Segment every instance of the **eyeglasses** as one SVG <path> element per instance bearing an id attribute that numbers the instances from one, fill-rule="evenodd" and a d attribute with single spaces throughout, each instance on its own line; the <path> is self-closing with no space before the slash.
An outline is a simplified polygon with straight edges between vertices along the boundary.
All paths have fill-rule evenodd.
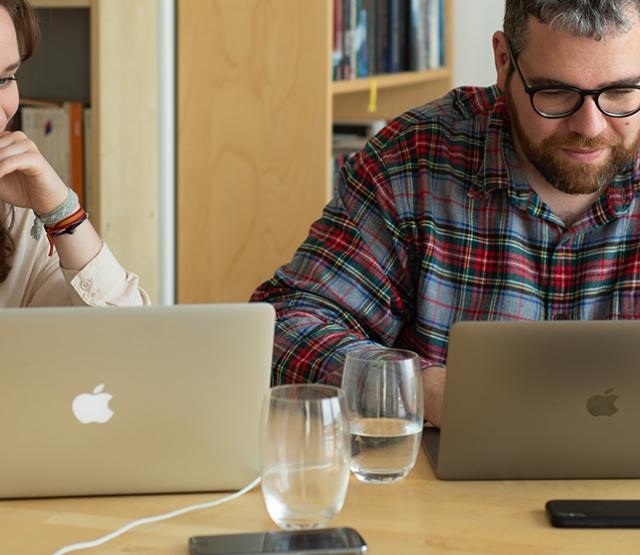
<path id="1" fill-rule="evenodd" d="M 582 89 L 568 85 L 538 86 L 533 87 L 529 86 L 516 60 L 509 41 L 507 42 L 510 59 L 518 73 L 525 91 L 529 96 L 534 111 L 542 117 L 554 119 L 567 117 L 578 111 L 583 104 L 586 96 L 592 96 L 598 109 L 607 116 L 617 118 L 628 117 L 640 111 L 640 85 L 613 85 L 594 90 Z"/>

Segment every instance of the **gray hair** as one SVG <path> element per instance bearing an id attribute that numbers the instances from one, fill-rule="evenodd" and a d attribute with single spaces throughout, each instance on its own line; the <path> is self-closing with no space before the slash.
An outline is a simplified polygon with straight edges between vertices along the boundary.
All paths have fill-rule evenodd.
<path id="1" fill-rule="evenodd" d="M 523 50 L 526 44 L 527 19 L 530 15 L 558 31 L 567 32 L 576 36 L 600 40 L 609 33 L 624 33 L 630 30 L 632 25 L 628 17 L 630 8 L 635 8 L 636 12 L 640 14 L 640 0 L 506 0 L 504 20 L 504 31 L 511 44 L 515 57 Z"/>

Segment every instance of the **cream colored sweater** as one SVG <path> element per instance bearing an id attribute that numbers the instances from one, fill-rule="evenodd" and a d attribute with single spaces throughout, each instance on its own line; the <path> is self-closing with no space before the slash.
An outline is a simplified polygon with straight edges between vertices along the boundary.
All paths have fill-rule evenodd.
<path id="1" fill-rule="evenodd" d="M 11 269 L 6 280 L 0 284 L 0 307 L 62 306 L 66 305 L 93 306 L 133 306 L 150 304 L 150 297 L 139 285 L 138 275 L 128 272 L 119 264 L 105 243 L 97 256 L 78 272 L 62 269 L 56 252 L 49 256 L 49 245 L 45 233 L 36 241 L 29 235 L 34 218 L 33 211 L 15 207 L 15 218 L 10 230 L 15 246 L 15 251 L 9 262 Z"/>

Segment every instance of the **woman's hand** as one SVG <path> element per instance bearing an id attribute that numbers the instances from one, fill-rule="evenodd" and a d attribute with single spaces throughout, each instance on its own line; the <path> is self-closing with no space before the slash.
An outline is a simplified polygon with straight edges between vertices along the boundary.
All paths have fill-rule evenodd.
<path id="1" fill-rule="evenodd" d="M 57 208 L 65 199 L 68 193 L 66 186 L 32 141 L 22 132 L 6 132 L 0 132 L 0 199 L 11 205 L 33 209 L 38 215 L 43 215 Z"/>
<path id="2" fill-rule="evenodd" d="M 0 132 L 0 199 L 12 205 L 31 209 L 41 216 L 53 211 L 67 198 L 68 188 L 39 151 L 34 143 L 22 132 Z M 71 270 L 80 270 L 100 252 L 103 243 L 90 222 L 85 221 L 71 234 L 57 236 L 53 239 L 62 267 Z"/>

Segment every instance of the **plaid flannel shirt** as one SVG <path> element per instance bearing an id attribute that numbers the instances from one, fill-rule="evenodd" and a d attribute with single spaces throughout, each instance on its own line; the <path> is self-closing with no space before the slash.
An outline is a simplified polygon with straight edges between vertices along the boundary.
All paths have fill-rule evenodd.
<path id="1" fill-rule="evenodd" d="M 391 122 L 340 170 L 337 192 L 289 264 L 277 270 L 275 276 L 257 289 L 251 300 L 273 303 L 277 317 L 272 383 L 308 382 L 340 383 L 345 352 L 371 342 L 414 350 L 421 355 L 423 366 L 446 364 L 448 333 L 452 323 L 462 320 L 625 319 L 640 316 L 640 208 L 637 197 L 640 173 L 637 159 L 615 178 L 583 217 L 567 229 L 528 185 L 515 154 L 505 102 L 496 87 L 455 89 L 442 99 L 410 111 Z"/>

